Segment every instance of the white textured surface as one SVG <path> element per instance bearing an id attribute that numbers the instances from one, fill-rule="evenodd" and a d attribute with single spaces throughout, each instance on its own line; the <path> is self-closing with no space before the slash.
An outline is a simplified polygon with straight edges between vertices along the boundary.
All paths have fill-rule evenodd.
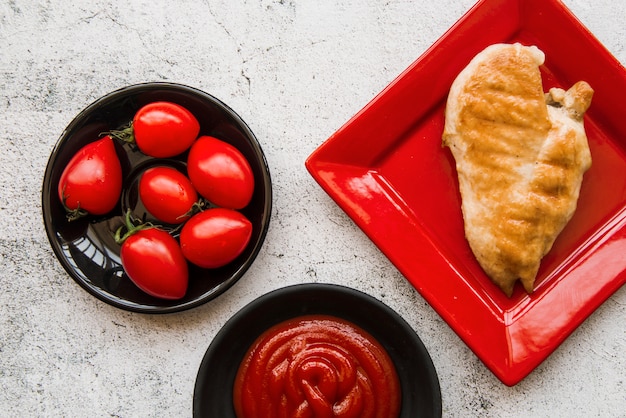
<path id="1" fill-rule="evenodd" d="M 190 416 L 194 383 L 200 361 L 213 336 L 230 316 L 258 295 L 285 285 L 306 282 L 332 282 L 351 286 L 375 296 L 399 312 L 415 328 L 429 350 L 440 376 L 445 417 L 590 416 L 626 416 L 626 289 L 620 289 L 527 378 L 512 389 L 501 384 L 352 222 L 311 179 L 303 165 L 308 155 L 400 73 L 472 6 L 473 0 L 408 1 L 340 0 L 133 0 L 127 1 L 3 0 L 0 5 L 0 251 L 0 416 L 97 417 Z M 184 313 L 164 316 L 148 316 L 124 312 L 96 300 L 74 283 L 56 261 L 43 231 L 40 207 L 40 188 L 47 159 L 61 131 L 82 108 L 106 93 L 129 84 L 148 81 L 173 81 L 197 87 L 225 101 L 246 120 L 261 142 L 271 169 L 275 194 L 271 228 L 257 262 L 234 288 L 210 304 Z M 609 0 L 565 0 L 567 5 L 622 63 L 626 63 L 626 2 Z"/>

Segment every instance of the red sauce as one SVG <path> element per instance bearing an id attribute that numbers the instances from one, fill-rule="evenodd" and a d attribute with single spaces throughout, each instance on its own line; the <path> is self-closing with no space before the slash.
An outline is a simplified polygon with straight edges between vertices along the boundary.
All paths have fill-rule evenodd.
<path id="1" fill-rule="evenodd" d="M 315 315 L 298 317 L 279 324 L 265 331 L 255 342 L 246 354 L 237 374 L 233 392 L 235 410 L 238 418 L 313 418 L 331 417 L 353 418 L 392 418 L 398 416 L 400 407 L 400 385 L 394 365 L 384 348 L 368 333 L 350 322 L 330 316 Z"/>

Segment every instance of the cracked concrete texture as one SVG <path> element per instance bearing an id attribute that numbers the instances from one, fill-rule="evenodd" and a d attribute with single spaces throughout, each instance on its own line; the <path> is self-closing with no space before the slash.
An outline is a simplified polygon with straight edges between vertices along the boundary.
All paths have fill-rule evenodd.
<path id="1" fill-rule="evenodd" d="M 7 0 L 0 4 L 0 237 L 0 284 L 0 409 L 5 416 L 115 416 L 119 417 L 190 416 L 194 381 L 202 357 L 213 337 L 228 318 L 257 296 L 288 284 L 316 281 L 344 284 L 372 294 L 402 314 L 417 331 L 430 352 L 440 377 L 445 417 L 580 416 L 617 416 L 625 410 L 626 294 L 623 288 L 607 301 L 526 379 L 512 389 L 502 385 L 354 224 L 313 181 L 304 168 L 304 159 L 409 65 L 474 4 L 473 0 L 410 1 L 342 0 L 249 0 L 117 1 Z M 243 117 L 259 139 L 268 159 L 274 184 L 274 204 L 271 227 L 258 260 L 237 285 L 215 301 L 191 311 L 167 316 L 144 316 L 121 311 L 91 297 L 70 279 L 53 256 L 43 229 L 40 211 L 40 190 L 47 159 L 62 131 L 78 112 L 100 96 L 126 85 L 148 81 L 170 81 L 191 85 L 221 98 Z M 564 2 L 622 63 L 626 63 L 626 3 L 609 0 L 568 0 Z"/>

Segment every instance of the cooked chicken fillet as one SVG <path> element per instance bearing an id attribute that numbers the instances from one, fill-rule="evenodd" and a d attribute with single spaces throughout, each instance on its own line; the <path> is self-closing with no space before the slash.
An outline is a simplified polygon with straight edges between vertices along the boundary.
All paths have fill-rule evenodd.
<path id="1" fill-rule="evenodd" d="M 593 91 L 585 81 L 578 82 L 567 91 L 555 87 L 544 95 L 539 67 L 544 61 L 544 53 L 537 48 L 513 44 L 495 44 L 480 52 L 459 75 L 452 85 L 446 106 L 443 145 L 449 147 L 455 160 L 459 181 L 466 238 L 479 263 L 491 280 L 510 297 L 517 279 L 521 281 L 526 291 L 531 294 L 541 260 L 551 248 L 555 240 L 575 211 L 584 172 L 591 167 L 591 156 L 583 124 L 583 116 L 590 104 Z"/>

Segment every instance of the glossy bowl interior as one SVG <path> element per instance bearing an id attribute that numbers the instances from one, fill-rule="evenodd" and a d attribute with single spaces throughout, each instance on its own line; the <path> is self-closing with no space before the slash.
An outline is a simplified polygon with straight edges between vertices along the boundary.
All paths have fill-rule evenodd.
<path id="1" fill-rule="evenodd" d="M 55 254 L 69 275 L 88 292 L 107 303 L 126 310 L 145 313 L 165 313 L 185 310 L 203 304 L 223 293 L 243 276 L 255 259 L 265 238 L 269 224 L 272 201 L 272 190 L 269 169 L 263 152 L 256 138 L 244 121 L 229 107 L 211 95 L 191 87 L 169 83 L 145 83 L 122 88 L 99 99 L 78 114 L 61 135 L 50 157 L 45 173 L 42 191 L 42 208 L 46 232 Z M 209 270 L 197 268 L 190 264 L 190 277 L 188 291 L 183 299 L 170 301 L 149 296 L 134 285 L 124 273 L 119 256 L 120 246 L 113 240 L 113 233 L 123 222 L 123 215 L 129 207 L 136 218 L 150 220 L 150 215 L 142 205 L 137 193 L 138 181 L 142 172 L 153 165 L 168 165 L 185 172 L 187 153 L 165 160 L 146 156 L 133 145 L 116 141 L 116 150 L 122 166 L 124 181 L 120 200 L 113 211 L 103 216 L 90 216 L 71 222 L 66 221 L 65 211 L 57 195 L 57 186 L 63 170 L 73 155 L 85 145 L 97 139 L 104 132 L 123 128 L 131 121 L 136 111 L 144 105 L 156 101 L 171 101 L 186 107 L 194 114 L 200 123 L 200 135 L 211 135 L 230 143 L 240 150 L 250 163 L 255 177 L 255 190 L 250 204 L 240 211 L 254 224 L 250 244 L 237 259 L 222 268 Z"/>
<path id="2" fill-rule="evenodd" d="M 400 418 L 429 417 L 440 417 L 442 413 L 441 395 L 438 377 L 431 359 L 424 345 L 410 325 L 392 309 L 376 299 L 362 292 L 343 286 L 328 284 L 300 284 L 279 289 L 257 298 L 232 317 L 215 336 L 203 358 L 198 372 L 193 399 L 193 416 L 198 417 L 235 418 L 232 390 L 238 368 L 247 350 L 260 334 L 272 326 L 286 320 L 303 315 L 316 314 L 332 315 L 352 322 L 371 334 L 386 349 L 396 368 L 401 386 L 402 404 Z"/>

